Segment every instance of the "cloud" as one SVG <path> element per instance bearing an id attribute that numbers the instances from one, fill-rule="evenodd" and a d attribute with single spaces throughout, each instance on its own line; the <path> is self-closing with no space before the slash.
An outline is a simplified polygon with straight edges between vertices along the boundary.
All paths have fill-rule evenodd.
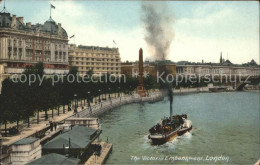
<path id="1" fill-rule="evenodd" d="M 259 19 L 258 10 L 251 6 L 246 6 L 251 3 L 245 3 L 231 2 L 227 3 L 221 2 L 208 2 L 201 5 L 193 5 L 192 9 L 190 14 L 180 18 L 176 17 L 176 21 L 172 25 L 175 32 L 175 38 L 171 44 L 170 55 L 170 59 L 174 61 L 185 60 L 198 62 L 202 60 L 210 62 L 218 62 L 220 50 L 224 52 L 224 58 L 228 51 L 230 61 L 237 63 L 242 63 L 247 62 L 252 59 L 259 62 Z M 122 61 L 128 60 L 133 61 L 138 60 L 138 51 L 141 46 L 144 50 L 144 59 L 150 57 L 149 52 L 149 48 L 144 41 L 144 30 L 139 20 L 133 20 L 136 25 L 127 27 L 128 24 L 122 25 L 122 22 L 112 22 L 117 19 L 110 18 L 109 12 L 105 17 L 106 10 L 101 13 L 97 4 L 90 6 L 91 2 L 71 1 L 50 1 L 57 8 L 52 11 L 52 16 L 55 21 L 61 23 L 66 30 L 69 36 L 74 35 L 76 44 L 110 47 L 117 46 L 120 52 Z M 36 22 L 43 23 L 48 17 L 49 5 L 45 4 L 45 8 L 40 9 L 37 13 L 33 15 L 32 22 Z M 128 20 L 129 15 L 125 15 L 124 11 L 115 11 L 121 16 Z M 113 39 L 119 44 L 113 46 Z M 132 14 L 138 14 L 135 9 Z M 69 42 L 74 44 L 74 38 Z M 121 5 L 127 5 L 126 2 Z M 184 10 L 185 6 L 181 9 Z"/>
<path id="2" fill-rule="evenodd" d="M 230 60 L 236 63 L 242 63 L 250 61 L 252 58 L 259 62 L 259 16 L 255 16 L 256 13 L 240 7 L 233 7 L 229 5 L 225 6 L 221 3 L 212 2 L 198 7 L 193 10 L 193 17 L 183 18 L 176 21 L 175 27 L 176 36 L 171 48 L 171 59 L 175 61 L 182 60 L 186 60 L 198 62 L 202 60 L 209 62 L 218 62 L 220 51 L 223 51 L 226 59 L 227 52 Z"/>
<path id="3" fill-rule="evenodd" d="M 125 60 L 134 61 L 138 59 L 138 52 L 140 47 L 144 47 L 145 45 L 143 40 L 143 36 L 141 27 L 139 26 L 129 29 L 107 29 L 105 24 L 101 24 L 102 20 L 102 16 L 97 13 L 87 9 L 83 6 L 71 1 L 64 3 L 58 2 L 53 4 L 58 7 L 53 12 L 53 16 L 54 20 L 58 20 L 66 30 L 69 36 L 76 34 L 74 39 L 73 37 L 68 43 L 75 43 L 78 45 L 88 45 L 108 47 L 119 47 L 120 52 L 122 61 L 127 61 Z M 112 44 L 114 39 L 116 41 L 117 45 Z M 66 13 L 65 15 L 64 11 L 71 11 Z M 146 54 L 144 57 L 148 56 Z"/>

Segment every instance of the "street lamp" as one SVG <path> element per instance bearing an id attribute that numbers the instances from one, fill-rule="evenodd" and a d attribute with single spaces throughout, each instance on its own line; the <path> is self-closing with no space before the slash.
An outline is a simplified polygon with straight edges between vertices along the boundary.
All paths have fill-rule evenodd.
<path id="1" fill-rule="evenodd" d="M 88 107 L 90 107 L 90 93 L 92 93 L 88 91 L 87 94 L 88 92 L 88 100 L 87 98 L 88 103 Z"/>
<path id="2" fill-rule="evenodd" d="M 101 90 L 99 88 L 98 92 L 99 90 L 99 102 L 101 102 L 100 96 L 101 94 Z"/>
<path id="3" fill-rule="evenodd" d="M 108 88 L 109 90 L 109 99 L 111 99 L 110 96 L 110 88 Z"/>
<path id="4" fill-rule="evenodd" d="M 118 97 L 120 97 L 120 87 L 118 87 L 119 91 L 118 89 Z"/>
<path id="5" fill-rule="evenodd" d="M 77 98 L 77 94 L 74 94 L 75 101 L 74 106 L 74 113 L 77 113 L 77 107 L 76 102 Z"/>

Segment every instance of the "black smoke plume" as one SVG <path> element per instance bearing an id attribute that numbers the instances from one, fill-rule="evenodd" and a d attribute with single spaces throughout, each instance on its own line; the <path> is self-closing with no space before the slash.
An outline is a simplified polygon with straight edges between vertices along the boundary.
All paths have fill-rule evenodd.
<path id="1" fill-rule="evenodd" d="M 174 37 L 174 33 L 173 28 L 172 26 L 174 21 L 173 17 L 173 13 L 169 10 L 166 2 L 155 3 L 147 2 L 143 2 L 142 5 L 142 21 L 144 25 L 145 31 L 145 40 L 146 42 L 149 46 L 151 50 L 151 52 L 150 52 L 155 60 L 159 60 L 160 61 L 159 65 L 157 62 L 157 69 L 160 73 L 165 72 L 164 76 L 165 74 L 166 76 L 169 72 L 167 70 L 165 60 L 169 59 L 168 55 L 172 41 Z M 160 82 L 161 87 L 164 91 L 168 93 L 168 97 L 170 102 L 170 116 L 172 122 L 172 109 L 173 97 L 172 84 L 168 83 L 164 83 Z"/>
<path id="2" fill-rule="evenodd" d="M 142 21 L 144 25 L 145 31 L 145 40 L 148 45 L 149 45 L 151 52 L 150 52 L 155 60 L 165 60 L 168 58 L 168 54 L 170 50 L 170 46 L 174 37 L 174 34 L 172 25 L 174 21 L 172 12 L 169 10 L 166 2 L 153 3 L 149 2 L 145 1 L 147 2 L 142 2 Z"/>

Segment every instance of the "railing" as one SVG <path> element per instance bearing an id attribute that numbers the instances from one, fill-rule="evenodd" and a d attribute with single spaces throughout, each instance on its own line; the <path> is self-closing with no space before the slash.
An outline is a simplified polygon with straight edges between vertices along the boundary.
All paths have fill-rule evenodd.
<path id="1" fill-rule="evenodd" d="M 141 97 L 137 94 L 133 95 L 129 95 L 117 98 L 112 98 L 104 102 L 101 102 L 86 109 L 80 112 L 75 116 L 77 117 L 88 117 L 97 116 L 107 111 L 120 106 L 123 105 L 132 103 L 145 102 L 153 102 L 157 101 L 162 100 L 164 96 L 159 92 L 155 92 L 157 93 L 153 93 L 148 97 Z"/>

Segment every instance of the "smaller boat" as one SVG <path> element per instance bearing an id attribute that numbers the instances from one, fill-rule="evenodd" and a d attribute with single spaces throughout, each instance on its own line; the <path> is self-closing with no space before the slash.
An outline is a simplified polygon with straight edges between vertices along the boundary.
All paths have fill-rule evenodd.
<path id="1" fill-rule="evenodd" d="M 227 91 L 227 88 L 229 87 L 221 86 L 217 86 L 209 88 L 209 91 L 212 92 L 223 92 Z"/>
<path id="2" fill-rule="evenodd" d="M 191 121 L 187 119 L 187 115 L 185 114 L 181 114 L 183 115 L 176 115 L 172 116 L 172 120 L 171 121 L 170 117 L 166 117 L 158 122 L 157 124 L 150 129 L 149 130 L 150 133 L 148 137 L 152 142 L 152 144 L 158 145 L 163 144 L 169 141 L 174 139 L 175 137 L 180 136 L 191 130 L 192 130 L 192 125 Z"/>

